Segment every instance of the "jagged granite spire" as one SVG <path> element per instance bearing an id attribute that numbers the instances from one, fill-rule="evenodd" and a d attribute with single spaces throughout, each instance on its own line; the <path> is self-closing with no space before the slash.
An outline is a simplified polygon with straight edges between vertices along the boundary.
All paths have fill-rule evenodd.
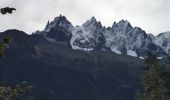
<path id="1" fill-rule="evenodd" d="M 124 32 L 125 33 L 127 31 L 132 29 L 133 28 L 130 23 L 131 22 L 129 22 L 126 20 L 122 20 L 117 23 L 115 21 L 112 26 L 112 30 L 115 32 Z"/>
<path id="2" fill-rule="evenodd" d="M 44 30 L 47 32 L 47 30 L 50 30 L 48 29 L 50 26 L 50 22 L 49 19 Z"/>
<path id="3" fill-rule="evenodd" d="M 60 16 L 54 18 L 54 20 L 50 22 L 48 20 L 48 22 L 45 28 L 43 33 L 46 38 L 51 41 L 56 42 L 62 42 L 69 43 L 72 36 L 71 30 L 74 28 L 71 22 L 69 22 L 65 16 L 60 15 Z"/>
<path id="4" fill-rule="evenodd" d="M 162 46 L 164 45 L 159 45 L 158 44 L 153 42 L 153 40 L 150 35 L 146 34 L 146 32 L 140 28 L 138 27 L 134 27 L 126 20 L 122 20 L 116 23 L 115 21 L 112 26 L 107 28 L 106 27 L 102 25 L 100 21 L 97 21 L 95 17 L 93 17 L 87 21 L 81 26 L 77 26 L 75 27 L 69 22 L 65 16 L 59 15 L 61 16 L 56 17 L 53 21 L 47 23 L 47 24 L 43 32 L 44 35 L 46 39 L 51 41 L 52 39 L 52 42 L 60 42 L 70 44 L 73 49 L 86 51 L 91 52 L 89 51 L 100 50 L 110 50 L 118 54 L 125 54 L 137 57 L 144 57 L 146 56 L 148 52 L 152 52 L 159 56 L 165 57 L 170 50 L 170 49 L 164 48 L 163 50 Z M 166 42 L 165 40 L 164 44 L 165 46 Z M 166 51 L 167 53 L 164 52 Z"/>
<path id="5" fill-rule="evenodd" d="M 71 30 L 73 27 L 72 23 L 69 22 L 65 16 L 60 15 L 60 16 L 53 18 L 55 19 L 51 22 L 48 21 L 48 22 L 45 29 L 44 30 L 45 32 L 49 32 L 52 28 L 56 28 L 60 27 L 66 29 L 67 30 Z"/>
<path id="6" fill-rule="evenodd" d="M 89 30 L 93 32 L 97 30 L 99 30 L 103 27 L 102 26 L 101 22 L 97 22 L 96 18 L 93 16 L 93 17 L 82 25 L 86 30 Z"/>
<path id="7" fill-rule="evenodd" d="M 97 22 L 96 18 L 94 17 L 91 18 L 91 19 L 87 21 L 81 26 L 75 27 L 73 31 L 72 32 L 73 37 L 72 38 L 70 43 L 71 43 L 73 49 L 78 49 L 86 51 L 98 50 L 102 50 L 104 48 L 105 40 L 104 36 L 102 32 L 103 27 L 102 26 L 100 22 Z"/>

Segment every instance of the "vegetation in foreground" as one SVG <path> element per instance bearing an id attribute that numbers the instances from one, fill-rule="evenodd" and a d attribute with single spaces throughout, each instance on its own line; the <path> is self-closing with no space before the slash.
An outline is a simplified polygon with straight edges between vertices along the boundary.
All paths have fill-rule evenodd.
<path id="1" fill-rule="evenodd" d="M 160 63 L 156 57 L 157 56 L 151 55 L 149 55 L 148 58 L 145 59 L 147 66 L 142 82 L 144 90 L 142 92 L 138 93 L 137 94 L 136 100 L 169 100 L 170 98 L 170 80 L 166 71 L 166 66 Z"/>

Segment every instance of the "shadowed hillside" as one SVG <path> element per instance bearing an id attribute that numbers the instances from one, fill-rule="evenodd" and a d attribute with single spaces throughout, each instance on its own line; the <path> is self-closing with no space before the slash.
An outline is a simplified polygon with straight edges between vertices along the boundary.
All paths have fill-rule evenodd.
<path id="1" fill-rule="evenodd" d="M 22 99 L 26 97 L 30 100 L 126 100 L 134 100 L 134 96 L 137 89 L 140 88 L 140 80 L 142 73 L 144 65 L 143 60 L 129 56 L 122 55 L 118 55 L 110 51 L 96 51 L 88 53 L 81 51 L 76 50 L 72 50 L 71 46 L 65 42 L 64 44 L 58 43 L 53 43 L 48 41 L 40 34 L 27 35 L 26 33 L 20 31 L 14 30 L 10 30 L 0 34 L 0 38 L 7 37 L 11 37 L 12 41 L 9 48 L 5 54 L 5 55 L 0 61 L 0 84 L 14 84 L 18 83 L 22 81 L 26 81 L 36 86 L 31 93 L 26 94 Z"/>

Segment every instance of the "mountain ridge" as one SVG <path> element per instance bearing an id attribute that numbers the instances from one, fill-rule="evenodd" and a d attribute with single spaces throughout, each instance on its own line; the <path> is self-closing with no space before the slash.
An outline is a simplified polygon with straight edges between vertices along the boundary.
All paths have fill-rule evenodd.
<path id="1" fill-rule="evenodd" d="M 57 17 L 55 17 L 53 21 L 48 21 L 46 26 L 45 26 L 44 30 L 40 31 L 36 31 L 36 32 L 32 34 L 40 34 L 44 36 L 47 40 L 52 42 L 54 43 L 58 42 L 66 44 L 68 44 L 75 50 L 81 50 L 86 52 L 97 51 L 104 51 L 108 50 L 116 53 L 126 55 L 142 58 L 146 57 L 148 52 L 152 52 L 154 54 L 159 58 L 166 58 L 170 56 L 170 41 L 168 41 L 169 38 L 165 38 L 169 32 L 160 33 L 159 35 L 155 36 L 152 34 L 147 34 L 144 30 L 139 27 L 133 27 L 130 22 L 126 20 L 122 20 L 118 22 L 113 22 L 112 26 L 107 27 L 102 25 L 103 24 L 94 17 L 95 16 L 92 17 L 80 26 L 73 26 L 73 25 L 65 16 L 61 15 Z"/>
<path id="2" fill-rule="evenodd" d="M 65 17 L 66 16 L 61 15 L 59 16 L 54 18 L 54 20 L 50 22 L 48 22 L 45 29 L 39 32 L 36 33 L 39 34 L 43 34 L 49 41 L 58 42 L 65 42 L 69 43 L 74 50 L 80 50 L 88 52 L 92 51 L 101 50 L 110 50 L 118 54 L 123 54 L 137 57 L 141 58 L 142 57 L 146 57 L 148 52 L 152 52 L 154 54 L 158 57 L 167 58 L 170 54 L 166 52 L 165 48 L 161 47 L 161 45 L 156 44 L 153 39 L 155 37 L 148 34 L 143 30 L 139 27 L 134 27 L 126 20 L 122 20 L 118 22 L 114 22 L 112 26 L 111 27 L 107 27 L 103 26 L 101 22 L 96 20 L 94 16 L 90 19 L 85 22 L 82 26 L 73 26 L 71 22 Z M 63 39 L 62 41 L 56 38 Z"/>

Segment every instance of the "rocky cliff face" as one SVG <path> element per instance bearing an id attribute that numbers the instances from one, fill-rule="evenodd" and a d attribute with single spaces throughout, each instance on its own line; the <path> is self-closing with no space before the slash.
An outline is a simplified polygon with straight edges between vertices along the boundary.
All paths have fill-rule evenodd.
<path id="1" fill-rule="evenodd" d="M 121 21 L 116 23 L 115 21 L 112 26 L 113 27 L 108 27 L 102 26 L 101 22 L 96 20 L 95 17 L 93 17 L 82 25 L 83 26 L 75 26 L 75 27 L 69 22 L 65 16 L 60 15 L 60 16 L 55 18 L 52 22 L 48 22 L 45 29 L 41 32 L 49 41 L 58 42 L 62 42 L 69 43 L 74 50 L 80 50 L 88 52 L 93 51 L 103 51 L 110 50 L 115 53 L 120 54 L 128 55 L 138 57 L 145 57 L 149 51 L 157 55 L 157 57 L 167 57 L 169 53 L 168 54 L 167 48 L 164 47 L 156 42 L 155 37 L 150 34 L 146 34 L 146 32 L 140 28 L 138 27 L 133 27 L 129 22 L 125 20 L 121 20 Z"/>
<path id="2" fill-rule="evenodd" d="M 170 55 L 170 32 L 163 32 L 165 33 L 161 33 L 157 36 L 153 36 L 155 37 L 153 38 L 152 39 L 154 43 L 162 48 L 163 48 L 164 51 L 169 55 Z"/>
<path id="3" fill-rule="evenodd" d="M 65 16 L 60 15 L 59 17 L 53 18 L 55 19 L 51 22 L 48 21 L 48 22 L 43 32 L 42 32 L 43 34 L 46 38 L 47 39 L 54 42 L 69 43 L 72 36 L 71 30 L 73 29 L 73 25 L 67 20 Z"/>

